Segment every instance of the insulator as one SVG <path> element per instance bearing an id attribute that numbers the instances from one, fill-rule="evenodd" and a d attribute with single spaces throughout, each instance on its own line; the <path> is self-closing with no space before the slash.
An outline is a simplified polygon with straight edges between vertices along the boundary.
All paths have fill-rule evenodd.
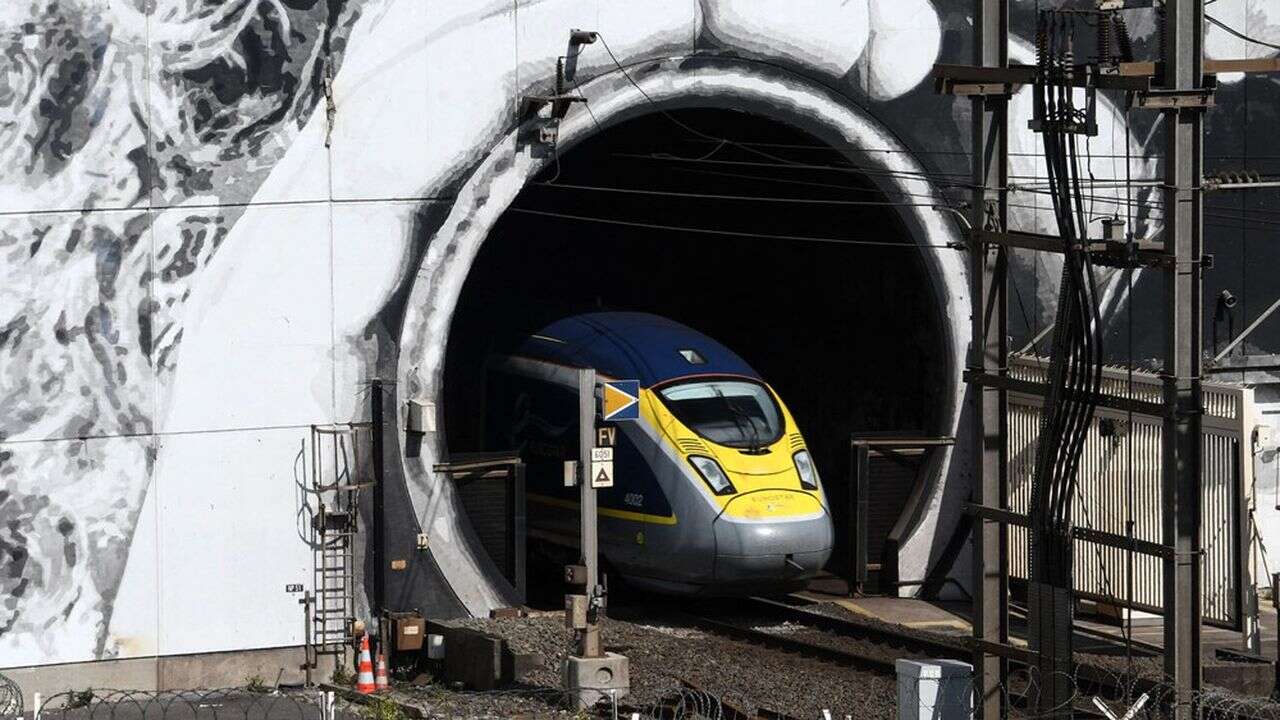
<path id="1" fill-rule="evenodd" d="M 1100 63 L 1108 63 L 1112 60 L 1111 41 L 1111 14 L 1107 14 L 1099 17 L 1097 28 L 1097 55 Z"/>
<path id="2" fill-rule="evenodd" d="M 1045 14 L 1042 12 L 1038 20 L 1035 42 L 1036 58 L 1037 64 L 1043 74 L 1048 64 L 1048 45 L 1049 41 L 1048 34 L 1047 19 Z"/>
<path id="3" fill-rule="evenodd" d="M 1072 34 L 1069 30 L 1065 33 L 1065 50 L 1062 54 L 1061 65 L 1062 63 L 1064 81 L 1069 85 L 1074 77 L 1074 51 Z"/>
<path id="4" fill-rule="evenodd" d="M 1157 8 L 1158 38 L 1159 38 L 1158 49 L 1158 57 L 1162 59 L 1165 57 L 1166 49 L 1168 46 L 1168 36 L 1169 30 L 1166 11 L 1163 6 Z"/>
<path id="5" fill-rule="evenodd" d="M 1119 53 L 1119 59 L 1123 62 L 1131 62 L 1134 58 L 1132 39 L 1122 14 L 1116 13 L 1112 15 Z"/>

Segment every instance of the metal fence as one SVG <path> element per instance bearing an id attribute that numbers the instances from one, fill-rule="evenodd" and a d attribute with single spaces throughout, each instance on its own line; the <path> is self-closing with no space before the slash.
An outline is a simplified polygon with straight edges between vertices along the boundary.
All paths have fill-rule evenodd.
<path id="1" fill-rule="evenodd" d="M 31 720 L 403 720 L 418 718 L 574 717 L 631 720 L 743 720 L 753 718 L 824 720 L 853 717 L 834 707 L 812 715 L 760 709 L 739 698 L 730 699 L 680 682 L 663 689 L 647 691 L 644 703 L 605 702 L 585 711 L 570 711 L 567 695 L 557 688 L 523 687 L 489 691 L 460 692 L 433 685 L 404 685 L 389 694 L 356 698 L 357 703 L 335 699 L 334 693 L 315 690 L 266 691 L 244 688 L 152 692 L 117 690 L 88 690 L 53 695 L 25 716 Z M 1120 716 L 1137 703 L 1143 706 L 1138 718 L 1161 720 L 1174 717 L 1172 683 L 1162 681 L 1159 676 L 1080 665 L 1071 679 L 1070 707 L 1096 714 L 1104 706 Z M 939 717 L 945 701 L 950 712 L 957 703 L 975 708 L 986 702 L 1000 702 L 1011 720 L 1031 720 L 1042 717 L 1037 709 L 1038 687 L 1028 670 L 1013 671 L 994 695 L 986 699 L 953 690 L 921 696 L 910 687 L 900 687 L 897 699 L 914 709 L 937 710 L 928 716 Z M 1246 697 L 1218 691 L 1205 691 L 1191 699 L 1201 720 L 1280 720 L 1280 705 L 1265 698 Z M 902 717 L 891 703 L 880 720 Z M 807 678 L 818 695 L 822 694 L 820 678 Z M 20 709 L 16 715 L 0 714 L 5 719 L 22 717 Z M 16 706 L 0 706 L 0 711 L 11 712 Z"/>
<path id="2" fill-rule="evenodd" d="M 156 691 L 89 689 L 61 692 L 38 701 L 29 714 L 35 720 L 356 720 L 357 714 L 334 712 L 322 704 L 320 693 L 302 691 L 280 692 L 267 687 Z"/>
<path id="3" fill-rule="evenodd" d="M 1253 585 L 1249 555 L 1252 530 L 1248 508 L 1252 500 L 1251 428 L 1255 421 L 1251 389 L 1206 381 L 1203 389 L 1205 410 L 1202 420 L 1202 487 L 1203 609 L 1205 621 L 1245 630 Z M 1163 425 L 1160 417 L 1099 407 L 1088 431 L 1071 515 L 1074 525 L 1126 537 L 1131 522 L 1134 539 L 1161 543 L 1163 518 L 1161 483 Z M 1075 546 L 1075 582 L 1077 594 L 1123 607 L 1132 592 L 1132 607 L 1157 612 L 1163 607 L 1162 564 L 1160 558 L 1077 539 Z M 1024 514 L 1028 510 L 1043 397 L 1009 392 L 1009 509 Z M 1106 367 L 1101 392 L 1108 397 L 1162 403 L 1162 380 L 1152 372 L 1133 372 L 1132 383 L 1124 368 Z M 1027 529 L 1011 526 L 1009 541 L 1010 577 L 1028 578 Z M 1015 379 L 1044 383 L 1049 361 L 1032 356 L 1011 356 L 1009 374 Z"/>
<path id="4" fill-rule="evenodd" d="M 0 720 L 6 720 L 22 716 L 24 711 L 23 702 L 23 695 L 20 687 L 8 677 L 0 673 Z"/>

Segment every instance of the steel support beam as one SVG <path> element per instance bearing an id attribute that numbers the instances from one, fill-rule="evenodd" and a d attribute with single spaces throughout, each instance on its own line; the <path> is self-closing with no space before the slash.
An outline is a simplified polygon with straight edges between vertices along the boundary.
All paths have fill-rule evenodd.
<path id="1" fill-rule="evenodd" d="M 1002 524 L 977 518 L 973 524 L 973 620 L 975 688 L 978 702 L 975 717 L 985 720 L 996 720 L 1004 716 L 1002 687 L 1007 676 L 1007 660 L 987 650 L 994 645 L 1008 645 L 1007 530 Z M 967 362 L 970 373 L 1005 376 L 1008 356 L 1006 290 L 1007 248 L 972 239 L 970 255 L 971 338 Z M 971 227 L 1005 231 L 1007 215 L 1008 97 L 1003 95 L 972 95 L 972 180 Z M 974 467 L 973 503 L 1007 508 L 1006 477 L 1007 397 L 1004 389 L 971 382 L 968 393 Z M 974 65 L 1002 72 L 1008 67 L 1009 0 L 975 0 Z"/>
<path id="2" fill-rule="evenodd" d="M 1163 193 L 1166 250 L 1171 256 L 1164 278 L 1165 330 L 1165 400 L 1170 412 L 1164 420 L 1162 458 L 1163 541 L 1173 554 L 1164 561 L 1164 673 L 1175 684 L 1173 716 L 1179 720 L 1195 717 L 1195 698 L 1201 687 L 1201 564 L 1199 479 L 1201 466 L 1202 264 L 1202 176 L 1203 108 L 1170 108 L 1162 111 L 1165 152 L 1165 183 Z M 1204 0 L 1169 0 L 1166 4 L 1162 89 L 1169 91 L 1195 91 L 1203 83 L 1203 30 Z"/>
<path id="3" fill-rule="evenodd" d="M 854 443 L 852 447 L 851 458 L 852 482 L 850 486 L 849 509 L 849 541 L 850 565 L 848 593 L 850 597 L 858 597 L 863 593 L 868 574 L 868 536 L 867 527 L 870 462 L 870 450 L 867 445 Z"/>

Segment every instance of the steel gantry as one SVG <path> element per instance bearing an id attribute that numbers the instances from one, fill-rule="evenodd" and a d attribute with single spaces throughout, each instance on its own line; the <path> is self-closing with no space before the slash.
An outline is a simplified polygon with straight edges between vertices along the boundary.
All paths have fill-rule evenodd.
<path id="1" fill-rule="evenodd" d="M 1205 69 L 1273 72 L 1280 68 L 1247 61 L 1217 61 L 1207 69 L 1202 49 L 1204 0 L 1168 0 L 1164 4 L 1162 56 L 1157 62 L 1119 62 L 1102 71 L 1097 65 L 1085 66 L 1069 80 L 1080 87 L 1125 90 L 1133 106 L 1161 111 L 1165 146 L 1163 194 L 1166 221 L 1162 242 L 1095 242 L 1082 237 L 1083 252 L 1096 253 L 1095 261 L 1119 266 L 1156 268 L 1164 274 L 1164 396 L 1158 412 L 1165 419 L 1162 441 L 1162 494 L 1165 508 L 1162 544 L 1138 547 L 1133 538 L 1099 537 L 1095 541 L 1161 557 L 1164 569 L 1166 677 L 1174 686 L 1171 709 L 1176 718 L 1192 718 L 1201 681 L 1200 656 L 1201 595 L 1199 478 L 1200 466 L 1202 275 L 1205 263 L 1202 232 L 1202 169 L 1203 113 L 1213 103 L 1213 81 Z M 939 92 L 970 97 L 972 104 L 972 194 L 970 244 L 972 335 L 966 375 L 971 387 L 968 415 L 974 444 L 975 480 L 973 492 L 974 655 L 979 717 L 989 719 L 1003 717 L 1002 689 L 1007 658 L 1026 655 L 1008 646 L 1007 524 L 1026 522 L 1007 511 L 1007 393 L 1014 381 L 1007 377 L 1006 259 L 1011 247 L 1060 252 L 1080 251 L 1057 237 L 1010 231 L 1006 226 L 1008 99 L 1019 85 L 1036 82 L 1035 68 L 1008 64 L 1008 0 L 975 0 L 974 66 L 939 65 L 934 69 Z M 1123 7 L 1125 3 L 1109 0 L 1108 12 Z"/>

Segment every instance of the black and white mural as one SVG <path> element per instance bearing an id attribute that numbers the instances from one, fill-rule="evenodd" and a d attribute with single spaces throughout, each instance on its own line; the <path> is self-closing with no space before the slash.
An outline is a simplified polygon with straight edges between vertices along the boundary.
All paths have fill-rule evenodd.
<path id="1" fill-rule="evenodd" d="M 935 96 L 927 77 L 934 61 L 968 62 L 971 16 L 967 0 L 652 0 L 21 0 L 0 5 L 0 480 L 0 666 L 13 666 L 299 644 L 296 599 L 277 592 L 285 583 L 308 581 L 312 556 L 295 531 L 294 461 L 311 424 L 367 419 L 367 381 L 376 376 L 396 383 L 396 401 L 440 402 L 446 335 L 468 269 L 487 233 L 529 179 L 556 158 L 521 135 L 521 95 L 549 91 L 571 27 L 597 30 L 604 38 L 575 57 L 574 86 L 590 103 L 573 107 L 559 128 L 561 149 L 654 108 L 717 107 L 765 115 L 812 133 L 841 150 L 885 190 L 927 198 L 900 211 L 916 242 L 940 248 L 927 253 L 930 278 L 952 324 L 948 349 L 956 367 L 946 406 L 953 433 L 962 396 L 958 375 L 967 305 L 962 255 L 944 247 L 961 232 L 954 218 L 931 209 L 964 196 L 936 178 L 964 172 L 969 106 Z M 506 600 L 476 552 L 450 490 L 429 472 L 445 448 L 429 436 L 420 455 L 400 456 L 394 473 L 415 524 L 431 534 L 434 563 L 461 611 L 482 612 Z M 1276 171 L 1277 80 L 1225 78 L 1210 124 L 1211 169 Z M 1259 265 L 1277 260 L 1252 239 L 1275 231 L 1276 203 L 1251 197 L 1225 200 L 1206 217 L 1219 259 L 1205 296 L 1230 288 L 1254 315 L 1266 306 Z M 1121 177 L 1128 147 L 1135 179 L 1157 178 L 1159 130 L 1154 117 L 1130 117 L 1109 98 L 1102 102 L 1091 170 L 1100 178 Z M 963 456 L 956 455 L 931 496 L 928 515 L 902 549 L 904 565 L 924 570 L 955 525 L 943 503 L 967 492 Z M 1035 136 L 1019 131 L 1013 139 L 1013 226 L 1042 231 L 1050 227 Z M 1024 339 L 1052 315 L 1054 269 L 1020 257 L 1016 273 L 1027 307 L 1015 330 Z M 1280 10 L 1269 0 L 1217 0 L 1213 16 L 1256 39 L 1280 42 Z M 1253 57 L 1276 51 L 1210 26 L 1205 47 L 1213 57 Z M 1017 0 L 1015 60 L 1031 61 L 1029 35 L 1037 2 Z M 1117 212 L 1124 188 L 1101 181 L 1092 192 L 1097 216 Z M 1140 54 L 1152 51 L 1155 24 L 1132 22 Z M 1013 126 L 1025 128 L 1031 100 L 1015 98 Z M 1251 345 L 1275 353 L 1280 332 L 1269 331 Z M 1143 232 L 1158 232 L 1159 215 L 1138 213 Z M 1109 306 L 1116 311 L 1129 299 L 1116 280 Z"/>

